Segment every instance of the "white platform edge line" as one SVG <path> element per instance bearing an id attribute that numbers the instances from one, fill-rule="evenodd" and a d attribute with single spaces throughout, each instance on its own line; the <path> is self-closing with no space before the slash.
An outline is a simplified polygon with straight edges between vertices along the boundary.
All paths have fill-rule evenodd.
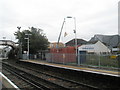
<path id="1" fill-rule="evenodd" d="M 0 72 L 0 75 L 6 79 L 12 86 L 18 90 L 20 90 L 15 84 L 8 79 L 5 75 Z"/>

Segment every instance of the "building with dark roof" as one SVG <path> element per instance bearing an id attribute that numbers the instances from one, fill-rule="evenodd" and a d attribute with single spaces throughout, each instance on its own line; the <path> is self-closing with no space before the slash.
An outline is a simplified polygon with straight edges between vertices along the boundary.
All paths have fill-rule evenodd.
<path id="1" fill-rule="evenodd" d="M 91 43 L 84 45 L 79 46 L 78 49 L 81 53 L 81 50 L 83 52 L 84 51 L 91 54 L 97 53 L 95 54 L 106 54 L 110 53 L 111 50 L 105 45 L 101 42 L 100 41 L 96 41 L 98 42 Z"/>
<path id="2" fill-rule="evenodd" d="M 71 40 L 64 44 L 67 46 L 75 46 L 75 39 L 73 39 Z M 88 42 L 82 39 L 77 39 L 77 45 L 82 45 L 87 43 Z"/>
<path id="3" fill-rule="evenodd" d="M 118 35 L 93 35 L 95 36 L 91 38 L 89 42 L 101 41 L 103 43 L 108 47 L 111 49 L 114 48 L 118 47 L 120 44 L 120 36 Z"/>

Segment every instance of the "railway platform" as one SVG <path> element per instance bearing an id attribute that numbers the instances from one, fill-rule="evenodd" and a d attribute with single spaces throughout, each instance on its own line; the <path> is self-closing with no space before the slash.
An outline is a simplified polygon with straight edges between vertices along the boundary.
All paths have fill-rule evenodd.
<path id="1" fill-rule="evenodd" d="M 86 72 L 98 74 L 111 76 L 118 77 L 120 77 L 120 74 L 119 76 L 120 72 L 119 71 L 115 71 L 102 69 L 96 68 L 91 68 L 79 66 L 75 66 L 65 65 L 61 64 L 51 63 L 41 60 L 20 60 L 20 61 L 32 63 L 37 64 L 49 66 L 59 68 L 68 69 L 77 71 L 81 71 Z"/>
<path id="2" fill-rule="evenodd" d="M 13 89 L 14 90 L 20 90 L 13 82 L 8 79 L 5 75 L 0 72 L 0 90 L 4 89 L 3 90 L 5 89 L 6 90 L 12 89 L 11 90 Z"/>

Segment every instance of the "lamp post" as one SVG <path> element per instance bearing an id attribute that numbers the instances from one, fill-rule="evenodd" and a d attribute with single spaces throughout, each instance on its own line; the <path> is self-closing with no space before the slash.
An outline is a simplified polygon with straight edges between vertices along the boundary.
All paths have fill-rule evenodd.
<path id="1" fill-rule="evenodd" d="M 74 27 L 75 39 L 75 43 L 76 55 L 76 61 L 77 59 L 77 41 L 76 28 L 76 18 L 75 17 L 67 16 L 67 18 L 73 18 L 74 20 Z"/>
<path id="2" fill-rule="evenodd" d="M 120 0 L 118 3 L 118 66 L 120 66 Z M 120 69 L 117 70 L 120 71 Z"/>
<path id="3" fill-rule="evenodd" d="M 33 34 L 24 34 L 28 36 L 28 38 L 24 38 L 28 40 L 27 44 L 28 46 L 27 58 L 29 61 L 29 36 Z"/>

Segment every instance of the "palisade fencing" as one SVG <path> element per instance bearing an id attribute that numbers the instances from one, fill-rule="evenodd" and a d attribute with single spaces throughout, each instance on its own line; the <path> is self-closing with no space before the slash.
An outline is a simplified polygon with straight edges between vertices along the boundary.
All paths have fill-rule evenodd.
<path id="1" fill-rule="evenodd" d="M 51 53 L 53 54 L 49 53 L 47 54 L 46 55 L 46 61 L 56 63 L 68 64 L 72 63 L 77 64 L 76 61 L 76 59 L 75 54 L 59 54 Z"/>
<path id="2" fill-rule="evenodd" d="M 29 59 L 34 59 L 32 60 L 38 59 L 38 58 L 37 54 L 30 54 L 29 57 Z M 27 60 L 28 59 L 28 55 L 26 54 L 22 54 L 22 59 Z"/>
<path id="3" fill-rule="evenodd" d="M 64 54 L 60 53 L 62 54 L 51 53 L 53 54 L 49 53 L 47 54 L 46 55 L 46 60 L 47 62 L 58 63 L 63 64 L 76 65 L 89 66 L 96 67 L 100 67 L 115 68 L 119 68 L 119 61 L 117 55 L 107 54 L 83 54 L 77 55 L 77 58 L 75 54 Z"/>
<path id="4" fill-rule="evenodd" d="M 119 68 L 119 63 L 118 59 L 116 55 L 108 54 L 88 54 L 84 55 L 78 55 L 78 57 L 82 57 L 86 59 L 83 60 L 82 58 L 77 60 L 80 60 L 80 65 L 86 65 L 91 66 L 102 67 L 115 68 Z M 82 63 L 81 61 L 82 59 Z"/>

